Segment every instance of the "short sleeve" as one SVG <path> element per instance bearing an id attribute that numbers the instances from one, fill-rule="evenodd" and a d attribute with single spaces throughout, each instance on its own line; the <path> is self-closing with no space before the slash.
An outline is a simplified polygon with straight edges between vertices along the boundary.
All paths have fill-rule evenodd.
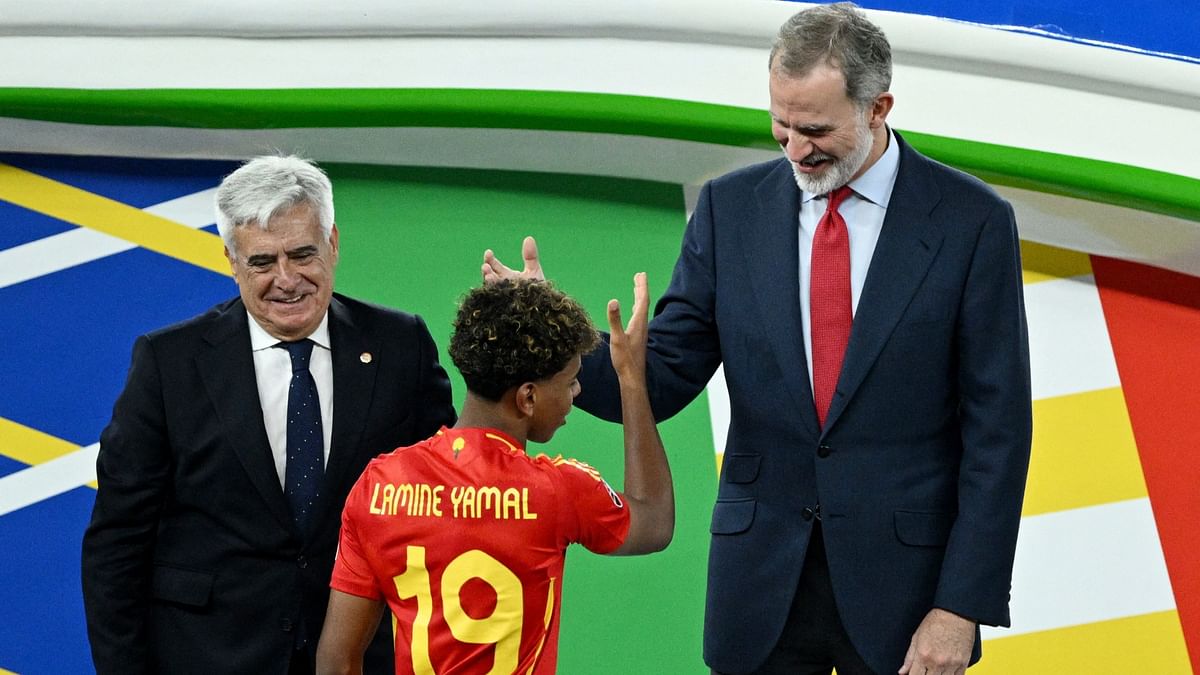
<path id="1" fill-rule="evenodd" d="M 601 554 L 611 552 L 623 544 L 629 532 L 630 518 L 629 507 L 622 495 L 613 489 L 593 467 L 576 460 L 559 458 L 554 460 L 554 469 L 558 474 L 565 489 L 564 507 L 575 514 L 574 523 L 567 519 L 568 527 L 574 530 L 567 533 L 568 539 L 575 543 L 579 543 L 589 550 Z"/>
<path id="2" fill-rule="evenodd" d="M 369 562 L 364 553 L 365 549 L 359 535 L 359 515 L 364 513 L 365 495 L 367 489 L 366 472 L 349 493 L 343 512 L 339 544 L 330 584 L 331 588 L 349 594 L 373 600 L 380 600 L 383 596 L 371 571 Z"/>

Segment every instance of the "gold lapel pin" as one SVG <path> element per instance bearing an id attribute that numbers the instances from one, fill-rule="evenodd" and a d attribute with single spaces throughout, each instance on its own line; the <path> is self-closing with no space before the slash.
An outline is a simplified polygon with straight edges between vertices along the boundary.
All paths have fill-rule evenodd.
<path id="1" fill-rule="evenodd" d="M 373 359 L 373 355 L 369 352 L 363 352 L 360 356 L 360 361 L 365 364 L 369 364 Z"/>

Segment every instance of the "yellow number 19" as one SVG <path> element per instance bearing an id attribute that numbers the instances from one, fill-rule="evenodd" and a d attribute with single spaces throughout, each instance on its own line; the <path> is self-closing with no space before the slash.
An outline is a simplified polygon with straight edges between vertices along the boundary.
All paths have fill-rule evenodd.
<path id="1" fill-rule="evenodd" d="M 523 590 L 519 578 L 499 561 L 481 550 L 470 550 L 457 557 L 447 565 L 442 577 L 442 613 L 455 639 L 461 642 L 476 644 L 495 644 L 495 657 L 489 675 L 512 674 L 518 665 L 523 615 Z M 433 611 L 433 601 L 429 574 L 425 562 L 425 547 L 408 545 L 406 572 L 392 578 L 400 599 L 417 598 L 417 610 L 412 630 L 411 650 L 413 670 L 418 675 L 434 675 L 429 649 L 429 627 Z M 492 615 L 476 620 L 467 615 L 461 604 L 460 591 L 471 578 L 479 578 L 494 589 L 497 599 Z"/>

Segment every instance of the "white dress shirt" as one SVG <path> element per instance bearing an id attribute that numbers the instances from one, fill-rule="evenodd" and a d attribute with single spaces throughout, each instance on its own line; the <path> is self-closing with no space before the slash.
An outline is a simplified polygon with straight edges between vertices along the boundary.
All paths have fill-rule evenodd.
<path id="1" fill-rule="evenodd" d="M 899 152 L 894 135 L 888 128 L 888 145 L 882 156 L 862 175 L 848 184 L 854 192 L 840 204 L 838 211 L 846 222 L 849 236 L 852 313 L 856 314 L 858 302 L 881 230 L 897 175 L 899 163 Z M 812 354 L 810 300 L 810 266 L 813 238 L 818 224 L 826 209 L 826 196 L 802 191 L 799 215 L 799 283 L 804 345 L 810 386 L 812 385 Z"/>
<path id="2" fill-rule="evenodd" d="M 258 392 L 265 426 L 281 487 L 284 485 L 287 452 L 286 443 L 286 424 L 289 386 L 291 381 L 291 359 L 288 350 L 274 347 L 281 342 L 269 334 L 248 314 L 251 344 Z M 328 466 L 333 418 L 332 382 L 332 363 L 328 325 L 328 311 L 317 328 L 308 338 L 315 343 L 309 363 L 309 370 L 315 381 L 320 404 L 323 436 L 324 462 Z"/>

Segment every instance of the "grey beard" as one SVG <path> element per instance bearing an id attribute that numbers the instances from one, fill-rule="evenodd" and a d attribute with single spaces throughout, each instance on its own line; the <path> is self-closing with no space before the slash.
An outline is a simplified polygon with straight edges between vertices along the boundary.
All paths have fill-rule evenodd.
<path id="1" fill-rule="evenodd" d="M 823 173 L 816 175 L 804 174 L 797 170 L 796 164 L 789 160 L 798 187 L 802 190 L 814 195 L 822 195 L 848 183 L 864 164 L 872 149 L 873 141 L 871 129 L 863 119 L 857 130 L 856 146 L 851 153 L 832 162 Z"/>

